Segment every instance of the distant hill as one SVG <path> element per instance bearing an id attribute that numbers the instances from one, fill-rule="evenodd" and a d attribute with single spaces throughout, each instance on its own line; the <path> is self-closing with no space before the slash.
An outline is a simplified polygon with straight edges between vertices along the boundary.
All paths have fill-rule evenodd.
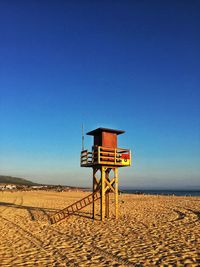
<path id="1" fill-rule="evenodd" d="M 39 185 L 36 183 L 34 183 L 31 181 L 21 178 L 9 176 L 0 175 L 0 183 L 7 184 L 23 185 Z"/>

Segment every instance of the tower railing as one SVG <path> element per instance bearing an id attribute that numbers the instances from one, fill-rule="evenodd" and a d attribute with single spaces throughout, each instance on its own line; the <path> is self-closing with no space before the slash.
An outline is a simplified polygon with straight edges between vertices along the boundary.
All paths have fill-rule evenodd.
<path id="1" fill-rule="evenodd" d="M 94 146 L 91 152 L 87 150 L 83 150 L 81 153 L 81 160 L 80 158 L 81 163 L 81 167 L 90 167 L 94 165 L 103 165 L 122 166 L 130 166 L 131 164 L 131 152 L 129 149 L 119 148 L 114 148 L 116 149 L 100 146 Z"/>

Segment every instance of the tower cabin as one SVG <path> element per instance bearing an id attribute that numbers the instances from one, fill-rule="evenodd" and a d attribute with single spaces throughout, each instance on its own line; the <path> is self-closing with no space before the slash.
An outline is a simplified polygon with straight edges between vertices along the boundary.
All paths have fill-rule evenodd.
<path id="1" fill-rule="evenodd" d="M 119 148 L 118 147 L 117 136 L 124 133 L 126 131 L 104 128 L 98 128 L 94 130 L 87 133 L 87 135 L 95 136 L 94 137 L 92 151 L 84 150 L 81 153 L 81 167 L 92 167 L 96 165 L 114 166 L 119 167 L 130 166 L 131 164 L 131 153 L 129 149 Z"/>

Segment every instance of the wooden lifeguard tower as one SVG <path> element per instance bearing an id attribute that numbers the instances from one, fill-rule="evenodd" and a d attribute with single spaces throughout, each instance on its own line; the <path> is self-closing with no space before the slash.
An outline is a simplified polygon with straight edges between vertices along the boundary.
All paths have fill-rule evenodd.
<path id="1" fill-rule="evenodd" d="M 84 148 L 81 152 L 80 163 L 81 167 L 91 167 L 93 170 L 93 192 L 86 197 L 76 202 L 62 210 L 54 214 L 49 218 L 52 224 L 60 221 L 82 209 L 87 206 L 92 204 L 92 210 L 93 220 L 95 217 L 95 206 L 96 200 L 100 199 L 100 203 L 101 211 L 100 209 L 101 220 L 104 221 L 105 217 L 109 219 L 109 207 L 110 203 L 109 196 L 110 193 L 114 193 L 115 197 L 115 216 L 118 220 L 118 193 L 119 195 L 118 186 L 118 167 L 126 167 L 131 165 L 131 151 L 128 149 L 118 148 L 117 140 L 117 136 L 124 133 L 124 131 L 105 128 L 99 128 L 94 130 L 87 133 L 87 135 L 90 135 L 94 137 L 94 143 L 93 141 L 92 151 L 84 150 Z"/>
<path id="2" fill-rule="evenodd" d="M 131 151 L 128 149 L 118 148 L 117 140 L 117 136 L 124 133 L 124 131 L 105 128 L 99 128 L 94 130 L 87 133 L 87 135 L 90 135 L 94 137 L 94 141 L 92 151 L 84 150 L 81 153 L 81 167 L 92 167 L 93 171 L 93 202 L 92 200 L 93 208 L 93 218 L 95 218 L 95 197 L 98 192 L 100 193 L 101 219 L 103 222 L 105 217 L 109 219 L 109 207 L 110 203 L 109 199 L 109 195 L 112 191 L 115 196 L 115 214 L 116 220 L 118 217 L 118 193 L 119 195 L 118 186 L 118 168 L 130 166 L 131 162 Z M 96 176 L 99 171 L 100 173 L 100 177 Z"/>

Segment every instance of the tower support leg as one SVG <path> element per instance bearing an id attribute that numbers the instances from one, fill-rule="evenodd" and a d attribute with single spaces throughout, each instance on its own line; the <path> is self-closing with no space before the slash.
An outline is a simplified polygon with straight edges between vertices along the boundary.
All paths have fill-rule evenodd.
<path id="1" fill-rule="evenodd" d="M 104 221 L 105 217 L 105 168 L 106 167 L 102 166 L 101 171 L 101 220 Z"/>
<path id="2" fill-rule="evenodd" d="M 115 168 L 114 170 L 115 184 L 115 216 L 117 220 L 118 218 L 118 168 Z"/>
<path id="3" fill-rule="evenodd" d="M 109 218 L 109 207 L 110 203 L 109 199 L 110 195 L 109 196 L 110 188 L 108 188 L 105 193 L 105 203 L 106 201 L 105 206 L 106 204 L 105 214 L 106 218 Z M 109 178 L 109 174 L 111 170 L 111 168 L 107 168 L 105 172 L 105 177 L 106 181 L 109 181 L 110 182 Z"/>
<path id="4" fill-rule="evenodd" d="M 95 176 L 96 170 L 97 169 L 93 168 L 93 196 L 92 211 L 92 218 L 95 219 L 95 207 L 96 205 L 95 204 L 94 193 L 96 189 L 96 181 Z"/>
<path id="5" fill-rule="evenodd" d="M 101 220 L 103 221 L 110 216 L 110 192 L 113 192 L 115 197 L 115 216 L 117 220 L 118 218 L 118 169 L 117 167 L 99 166 L 93 168 L 93 193 L 94 193 L 99 190 L 101 195 L 100 202 L 100 212 Z M 95 218 L 96 213 L 95 215 L 96 206 L 94 194 L 93 195 L 92 212 L 92 216 L 94 220 Z M 112 169 L 114 173 L 114 178 L 109 178 L 110 173 Z M 99 179 L 96 175 L 96 174 L 99 170 L 101 174 Z"/>
<path id="6" fill-rule="evenodd" d="M 106 218 L 109 218 L 109 192 L 106 192 Z"/>

